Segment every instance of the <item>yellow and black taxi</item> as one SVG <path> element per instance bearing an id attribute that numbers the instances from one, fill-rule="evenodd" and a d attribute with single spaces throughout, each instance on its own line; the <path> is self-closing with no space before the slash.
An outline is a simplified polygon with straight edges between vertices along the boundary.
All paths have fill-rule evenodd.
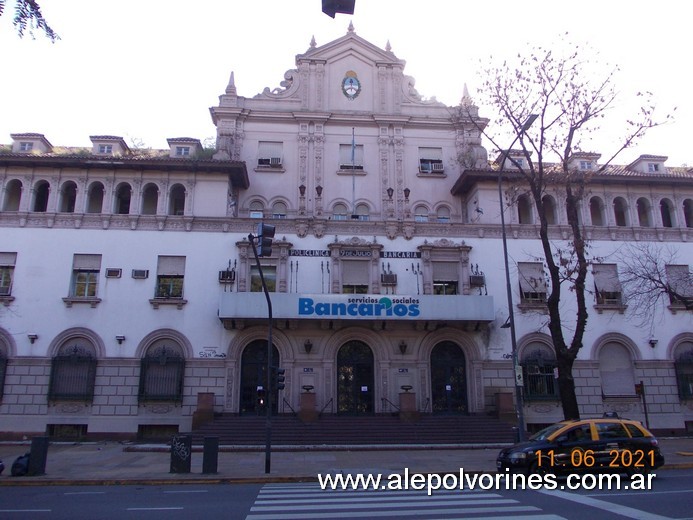
<path id="1" fill-rule="evenodd" d="M 497 458 L 497 469 L 542 474 L 552 473 L 605 472 L 646 473 L 663 465 L 664 458 L 660 451 L 656 437 L 639 422 L 615 417 L 563 421 L 547 427 L 533 435 L 526 441 L 501 450 Z"/>

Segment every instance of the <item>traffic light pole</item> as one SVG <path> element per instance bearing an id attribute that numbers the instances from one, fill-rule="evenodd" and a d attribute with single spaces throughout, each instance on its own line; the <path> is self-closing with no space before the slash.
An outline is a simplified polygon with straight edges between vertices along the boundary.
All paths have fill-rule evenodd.
<path id="1" fill-rule="evenodd" d="M 264 294 L 266 298 L 268 310 L 268 329 L 266 379 L 267 383 L 266 390 L 266 432 L 265 455 L 265 473 L 269 475 L 271 466 L 271 448 L 272 426 L 272 403 L 273 399 L 272 386 L 272 330 L 273 326 L 272 307 L 271 300 L 267 289 L 255 242 L 256 237 L 249 233 L 248 239 L 251 244 L 256 262 Z"/>

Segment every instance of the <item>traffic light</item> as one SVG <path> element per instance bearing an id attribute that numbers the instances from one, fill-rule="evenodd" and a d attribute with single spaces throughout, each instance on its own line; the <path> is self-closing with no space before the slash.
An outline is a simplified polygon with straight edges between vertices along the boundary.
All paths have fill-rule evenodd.
<path id="1" fill-rule="evenodd" d="M 257 403 L 258 407 L 261 407 L 265 405 L 265 394 L 266 396 L 265 390 L 263 386 L 257 386 Z"/>
<path id="2" fill-rule="evenodd" d="M 275 226 L 262 223 L 259 223 L 257 230 L 257 252 L 259 257 L 271 256 L 272 252 L 272 243 L 275 233 Z"/>
<path id="3" fill-rule="evenodd" d="M 322 0 L 322 12 L 334 18 L 336 13 L 350 14 L 354 13 L 355 0 Z"/>
<path id="4" fill-rule="evenodd" d="M 283 368 L 276 368 L 276 389 L 279 390 L 283 390 L 285 387 L 285 371 L 287 371 Z"/>

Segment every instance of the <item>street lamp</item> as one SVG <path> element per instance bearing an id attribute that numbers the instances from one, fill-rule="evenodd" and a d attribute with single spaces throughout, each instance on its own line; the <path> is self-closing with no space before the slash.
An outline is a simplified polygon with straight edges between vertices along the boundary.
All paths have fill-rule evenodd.
<path id="1" fill-rule="evenodd" d="M 502 179 L 506 161 L 510 151 L 517 141 L 531 126 L 538 117 L 536 114 L 530 114 L 518 130 L 517 135 L 508 149 L 504 151 L 501 157 L 501 163 L 498 175 L 498 189 L 501 221 L 503 250 L 506 284 L 508 311 L 508 318 L 507 325 L 510 329 L 512 358 L 515 383 L 516 411 L 517 415 L 519 442 L 525 441 L 525 433 L 522 388 L 520 385 L 521 377 L 518 377 L 518 357 L 515 325 L 512 294 L 507 246 L 507 240 L 505 224 L 503 199 L 502 192 Z"/>

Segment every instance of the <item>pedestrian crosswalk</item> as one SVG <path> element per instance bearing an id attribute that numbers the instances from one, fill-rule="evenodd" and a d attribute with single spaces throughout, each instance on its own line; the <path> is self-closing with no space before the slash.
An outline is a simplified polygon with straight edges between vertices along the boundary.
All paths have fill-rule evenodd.
<path id="1" fill-rule="evenodd" d="M 497 520 L 517 517 L 523 520 L 559 520 L 564 517 L 544 513 L 535 506 L 525 505 L 496 493 L 483 491 L 440 491 L 428 496 L 425 491 L 337 490 L 322 490 L 316 482 L 296 484 L 270 484 L 263 486 L 245 520 L 299 520 L 376 518 L 383 520 L 389 518 L 424 519 L 460 519 Z"/>

